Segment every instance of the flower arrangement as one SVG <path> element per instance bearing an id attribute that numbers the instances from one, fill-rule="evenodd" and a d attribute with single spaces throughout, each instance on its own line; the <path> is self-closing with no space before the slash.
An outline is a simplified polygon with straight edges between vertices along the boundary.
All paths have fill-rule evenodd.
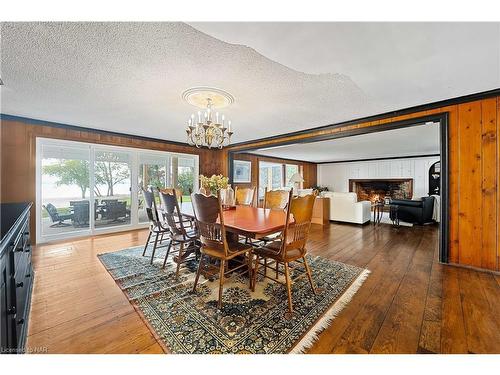
<path id="1" fill-rule="evenodd" d="M 211 177 L 207 177 L 203 175 L 200 175 L 200 184 L 203 190 L 204 189 L 207 193 L 209 192 L 212 194 L 216 195 L 219 190 L 222 189 L 226 189 L 228 186 L 228 177 L 224 177 L 223 175 L 212 175 Z"/>

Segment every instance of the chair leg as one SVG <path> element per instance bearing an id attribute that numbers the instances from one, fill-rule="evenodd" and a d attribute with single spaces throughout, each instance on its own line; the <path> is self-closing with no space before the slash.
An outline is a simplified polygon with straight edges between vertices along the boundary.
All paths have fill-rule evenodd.
<path id="1" fill-rule="evenodd" d="M 159 237 L 159 233 L 156 233 L 155 241 L 153 247 L 150 263 L 151 264 L 153 264 L 154 257 L 156 250 L 158 242 Z"/>
<path id="2" fill-rule="evenodd" d="M 181 242 L 179 246 L 180 246 L 178 255 L 177 256 L 178 260 L 177 262 L 176 275 L 176 279 L 178 278 L 180 270 L 180 266 L 182 262 L 182 257 L 184 248 L 184 244 Z"/>
<path id="3" fill-rule="evenodd" d="M 304 264 L 309 281 L 314 294 L 316 295 L 317 293 L 316 288 L 313 281 L 312 276 L 312 274 L 310 268 L 308 264 L 305 255 L 303 258 Z"/>
<path id="4" fill-rule="evenodd" d="M 249 284 L 249 288 L 253 291 L 254 291 L 253 284 L 253 270 L 252 263 L 253 255 L 251 249 L 248 254 L 248 272 Z"/>
<path id="5" fill-rule="evenodd" d="M 219 286 L 219 291 L 218 308 L 221 309 L 222 309 L 222 296 L 223 292 L 224 276 L 225 266 L 225 262 L 224 260 L 220 260 L 220 267 Z"/>
<path id="6" fill-rule="evenodd" d="M 162 268 L 164 269 L 165 268 L 168 256 L 171 249 L 172 244 L 172 240 L 170 240 L 167 250 L 163 264 Z"/>
<path id="7" fill-rule="evenodd" d="M 267 276 L 267 269 L 268 265 L 267 262 L 267 258 L 264 258 L 264 276 Z"/>
<path id="8" fill-rule="evenodd" d="M 144 249 L 142 256 L 145 256 L 149 243 L 151 236 L 152 233 L 150 229 L 148 236 Z"/>
<path id="9" fill-rule="evenodd" d="M 255 289 L 257 278 L 259 263 L 259 257 L 260 256 L 256 255 L 256 261 L 255 266 L 253 272 L 253 280 L 252 285 L 253 283 L 252 290 L 253 291 L 255 291 Z"/>
<path id="10" fill-rule="evenodd" d="M 285 271 L 286 287 L 287 287 L 288 299 L 289 312 L 292 313 L 293 313 L 292 299 L 291 290 L 291 281 L 289 273 L 289 267 L 287 262 L 284 262 Z"/>
<path id="11" fill-rule="evenodd" d="M 275 267 L 276 279 L 280 278 L 279 277 L 279 273 L 278 271 L 279 269 L 279 264 L 277 260 L 276 263 L 276 269 Z"/>
<path id="12" fill-rule="evenodd" d="M 203 265 L 203 254 L 200 258 L 200 259 L 196 275 L 193 287 L 193 292 L 196 292 L 196 288 Z"/>

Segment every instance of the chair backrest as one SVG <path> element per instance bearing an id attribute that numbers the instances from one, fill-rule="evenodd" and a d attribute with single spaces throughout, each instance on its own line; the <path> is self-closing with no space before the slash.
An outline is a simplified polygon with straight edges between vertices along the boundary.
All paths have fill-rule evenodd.
<path id="1" fill-rule="evenodd" d="M 252 206 L 253 204 L 255 192 L 255 188 L 239 188 L 237 185 L 235 188 L 235 200 L 236 205 L 241 205 Z"/>
<path id="2" fill-rule="evenodd" d="M 126 206 L 126 202 L 124 201 L 109 201 L 106 203 L 106 207 L 108 211 L 108 216 L 107 214 L 108 219 L 118 219 L 118 218 L 126 216 L 127 212 Z"/>
<path id="3" fill-rule="evenodd" d="M 281 257 L 285 257 L 287 251 L 294 249 L 298 249 L 305 252 L 305 246 L 310 228 L 316 194 L 309 194 L 311 195 L 300 196 L 291 198 L 290 204 L 288 205 L 286 223 L 282 239 Z M 294 221 L 290 224 L 290 213 L 293 217 Z"/>
<path id="4" fill-rule="evenodd" d="M 180 220 L 181 214 L 178 203 L 176 194 L 172 191 L 171 193 L 165 193 L 163 189 L 159 189 L 159 194 L 163 209 L 163 215 L 170 229 L 173 234 L 185 235 L 186 233 L 182 220 Z M 178 219 L 176 222 L 176 218 Z"/>
<path id="5" fill-rule="evenodd" d="M 182 191 L 181 189 L 171 188 L 158 188 L 159 193 L 171 194 L 175 194 L 177 198 L 178 202 L 180 202 L 182 205 Z"/>
<path id="6" fill-rule="evenodd" d="M 60 221 L 58 212 L 56 208 L 53 204 L 49 203 L 45 205 L 42 206 L 45 208 L 49 215 L 53 223 L 54 222 L 58 222 Z"/>
<path id="7" fill-rule="evenodd" d="M 264 199 L 264 208 L 276 210 L 284 210 L 287 206 L 290 200 L 291 194 L 291 190 L 274 190 L 268 191 L 266 187 Z"/>
<path id="8" fill-rule="evenodd" d="M 223 213 L 219 192 L 217 196 L 209 196 L 199 193 L 192 193 L 191 197 L 196 223 L 199 232 L 201 244 L 208 248 L 222 252 L 226 255 L 228 254 L 228 247 L 226 239 L 226 235 L 223 218 Z"/>
<path id="9" fill-rule="evenodd" d="M 89 221 L 89 202 L 88 200 L 85 200 L 81 201 L 70 201 L 70 206 L 74 207 L 73 208 L 73 216 L 72 218 L 73 222 L 79 224 L 77 225 L 87 224 Z"/>
<path id="10" fill-rule="evenodd" d="M 151 223 L 155 225 L 159 225 L 160 221 L 158 213 L 154 196 L 154 193 L 143 188 L 141 188 L 145 203 L 146 207 L 146 211 L 148 218 Z"/>

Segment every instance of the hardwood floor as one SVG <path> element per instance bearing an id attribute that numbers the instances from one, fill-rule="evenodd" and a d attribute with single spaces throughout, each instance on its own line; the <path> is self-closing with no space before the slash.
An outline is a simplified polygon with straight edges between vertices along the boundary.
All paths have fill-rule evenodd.
<path id="1" fill-rule="evenodd" d="M 373 226 L 359 226 L 344 224 L 332 224 L 324 227 L 313 225 L 309 247 L 309 253 L 370 269 L 372 273 L 345 309 L 321 335 L 309 352 L 316 353 L 500 353 L 500 276 L 437 263 L 438 232 L 436 226 L 394 228 L 389 225 Z M 33 254 L 33 261 L 36 272 L 27 346 L 52 353 L 162 353 L 161 349 L 144 323 L 97 258 L 96 254 L 142 244 L 146 241 L 147 231 L 134 231 L 55 244 L 37 246 Z"/>

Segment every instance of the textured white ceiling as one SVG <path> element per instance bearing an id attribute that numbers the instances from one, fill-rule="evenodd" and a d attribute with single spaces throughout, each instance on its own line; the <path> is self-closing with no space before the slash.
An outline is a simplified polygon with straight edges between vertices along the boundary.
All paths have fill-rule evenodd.
<path id="1" fill-rule="evenodd" d="M 214 86 L 229 91 L 235 98 L 235 103 L 223 112 L 234 121 L 234 143 L 333 123 L 387 111 L 500 87 L 500 24 L 435 24 L 289 23 L 192 24 L 196 27 L 181 23 L 114 23 L 1 23 L 1 76 L 5 84 L 1 89 L 1 113 L 10 114 L 95 128 L 179 141 L 185 141 L 184 123 L 194 108 L 182 101 L 181 93 L 191 86 Z"/>
<path id="2" fill-rule="evenodd" d="M 251 152 L 261 155 L 315 162 L 354 160 L 376 158 L 410 156 L 440 153 L 439 130 L 439 124 L 422 125 L 405 128 L 349 137 L 316 142 L 275 147 L 256 150 Z"/>

